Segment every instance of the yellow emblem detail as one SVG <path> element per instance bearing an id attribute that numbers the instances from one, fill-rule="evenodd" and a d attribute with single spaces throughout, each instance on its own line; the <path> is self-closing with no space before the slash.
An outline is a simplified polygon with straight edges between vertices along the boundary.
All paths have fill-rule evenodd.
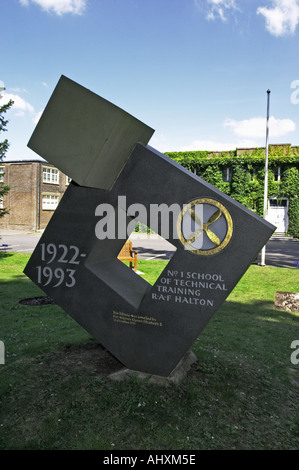
<path id="1" fill-rule="evenodd" d="M 227 209 L 219 202 L 213 199 L 207 198 L 200 198 L 190 202 L 184 206 L 177 220 L 177 230 L 179 238 L 185 249 L 197 255 L 212 255 L 217 253 L 224 249 L 228 244 L 233 234 L 233 223 L 232 218 Z M 199 227 L 194 230 L 191 227 L 191 218 L 194 225 Z M 214 225 L 217 221 L 219 223 Z"/>

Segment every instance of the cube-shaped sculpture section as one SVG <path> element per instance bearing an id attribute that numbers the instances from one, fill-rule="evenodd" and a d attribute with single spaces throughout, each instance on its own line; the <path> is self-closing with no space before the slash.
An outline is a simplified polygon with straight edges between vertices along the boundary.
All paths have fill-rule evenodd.
<path id="1" fill-rule="evenodd" d="M 28 146 L 47 161 L 53 164 L 80 185 L 95 188 L 110 190 L 125 165 L 137 142 L 146 145 L 154 132 L 154 130 L 123 110 L 96 94 L 66 77 L 62 75 L 30 139 Z"/>

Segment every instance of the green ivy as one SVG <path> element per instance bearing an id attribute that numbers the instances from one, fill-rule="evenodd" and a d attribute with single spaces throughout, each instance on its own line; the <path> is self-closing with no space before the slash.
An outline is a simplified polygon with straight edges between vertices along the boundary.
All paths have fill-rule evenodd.
<path id="1" fill-rule="evenodd" d="M 262 216 L 263 212 L 265 166 L 265 148 L 257 148 L 252 151 L 247 150 L 238 156 L 238 150 L 230 152 L 213 153 L 205 151 L 173 152 L 166 153 L 169 157 L 206 181 L 219 189 L 250 209 Z M 299 201 L 299 154 L 298 149 L 289 145 L 279 146 L 269 146 L 268 161 L 268 197 L 289 198 L 289 233 L 294 236 L 299 237 Z M 223 182 L 223 170 L 231 168 L 232 176 L 229 182 Z M 279 181 L 274 180 L 279 166 L 281 177 Z"/>
<path id="2" fill-rule="evenodd" d="M 292 236 L 296 238 L 299 238 L 299 200 L 298 196 L 294 196 L 291 200 L 289 204 L 288 214 L 289 218 L 289 222 L 288 233 Z"/>

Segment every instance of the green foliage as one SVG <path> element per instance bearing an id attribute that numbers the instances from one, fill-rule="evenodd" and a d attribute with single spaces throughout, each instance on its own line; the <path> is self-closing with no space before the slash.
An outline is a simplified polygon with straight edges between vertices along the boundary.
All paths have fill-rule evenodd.
<path id="1" fill-rule="evenodd" d="M 13 104 L 13 103 L 12 99 L 6 104 L 0 106 L 0 132 L 4 132 L 7 131 L 6 127 L 8 123 L 8 122 L 9 121 L 4 118 L 4 114 L 10 109 Z M 0 143 L 0 161 L 2 161 L 9 146 L 7 139 L 4 140 L 4 141 Z"/>
<path id="2" fill-rule="evenodd" d="M 265 171 L 265 148 L 257 148 L 252 150 L 246 150 L 240 156 L 238 151 L 213 153 L 201 151 L 187 152 L 174 152 L 166 153 L 169 157 L 189 170 L 195 173 L 206 181 L 219 189 L 250 209 L 261 215 L 263 214 L 264 183 Z M 299 218 L 295 208 L 299 194 L 299 154 L 298 149 L 289 145 L 277 146 L 269 146 L 268 185 L 268 197 L 284 197 L 289 199 L 290 203 L 289 217 L 290 225 L 290 234 L 299 233 L 294 227 L 298 224 L 293 218 Z M 228 167 L 231 171 L 231 178 L 229 182 L 224 181 L 223 173 Z M 279 167 L 281 178 L 277 181 L 277 171 Z"/>
<path id="3" fill-rule="evenodd" d="M 13 104 L 13 103 L 12 99 L 6 104 L 0 106 L 0 132 L 4 132 L 8 130 L 6 128 L 8 121 L 9 120 L 4 119 L 4 116 L 6 112 L 10 109 Z M 0 142 L 0 162 L 2 161 L 5 156 L 5 154 L 7 151 L 9 146 L 8 141 L 6 138 L 3 142 Z M 0 182 L 0 199 L 2 200 L 3 196 L 8 193 L 9 189 L 10 189 L 9 186 L 4 185 L 3 182 Z M 4 216 L 4 215 L 8 213 L 8 210 L 4 208 L 0 208 L 0 218 Z"/>
<path id="4" fill-rule="evenodd" d="M 135 227 L 134 232 L 142 234 L 151 234 L 155 233 L 154 231 L 143 223 L 139 221 Z"/>
<path id="5" fill-rule="evenodd" d="M 232 197 L 239 202 L 244 205 L 249 206 L 251 201 L 251 197 L 250 186 L 251 177 L 249 171 L 244 171 L 244 167 L 234 164 L 233 166 L 233 170 L 231 184 L 232 191 L 231 192 L 231 197 Z"/>
<path id="6" fill-rule="evenodd" d="M 283 183 L 283 190 L 284 196 L 285 196 L 290 198 L 294 196 L 298 193 L 299 183 L 299 173 L 298 168 L 294 167 L 285 170 L 282 177 Z"/>
<path id="7" fill-rule="evenodd" d="M 8 140 L 6 139 L 2 142 L 0 142 L 0 160 L 1 162 L 5 155 L 5 154 L 7 151 L 9 147 Z"/>
<path id="8" fill-rule="evenodd" d="M 10 188 L 9 186 L 5 185 L 2 184 L 4 183 L 0 183 L 0 201 L 3 197 L 3 196 L 7 194 Z M 0 218 L 2 217 L 9 212 L 8 209 L 4 208 L 0 208 Z"/>
<path id="9" fill-rule="evenodd" d="M 213 166 L 209 166 L 207 167 L 206 167 L 201 176 L 204 180 L 213 185 L 220 188 L 222 186 L 223 180 L 222 175 L 222 171 L 218 168 L 214 168 Z"/>
<path id="10" fill-rule="evenodd" d="M 299 238 L 299 200 L 298 196 L 296 196 L 291 199 L 289 206 L 288 214 L 289 218 L 289 222 L 288 233 L 292 236 L 296 238 Z"/>

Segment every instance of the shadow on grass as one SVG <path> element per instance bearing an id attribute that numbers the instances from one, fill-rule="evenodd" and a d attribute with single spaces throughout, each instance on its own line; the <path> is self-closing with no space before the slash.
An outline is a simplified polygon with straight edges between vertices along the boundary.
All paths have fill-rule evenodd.
<path id="1" fill-rule="evenodd" d="M 12 254 L 14 253 L 4 252 L 0 250 L 0 262 L 1 260 L 1 259 L 5 259 L 14 255 Z"/>
<path id="2" fill-rule="evenodd" d="M 299 322 L 299 314 L 294 312 L 275 309 L 274 301 L 253 299 L 249 302 L 237 302 L 226 300 L 212 318 L 213 320 L 222 322 L 225 316 L 226 321 L 238 321 L 238 325 L 242 325 L 242 321 L 248 322 L 250 318 L 258 321 L 269 322 L 280 322 L 282 323 Z M 29 301 L 20 307 L 26 309 L 33 307 L 42 307 L 48 305 L 46 301 L 42 303 L 42 299 L 47 299 L 47 295 L 28 278 L 23 274 L 15 274 L 9 279 L 1 282 L 1 288 L 0 292 L 2 301 L 0 308 L 11 310 L 20 304 L 24 300 L 41 298 L 40 306 L 37 301 L 31 305 Z M 3 316 L 1 321 L 3 329 Z M 61 311 L 60 307 L 57 306 L 58 310 Z"/>
<path id="3" fill-rule="evenodd" d="M 283 310 L 275 308 L 275 303 L 267 300 L 257 300 L 255 299 L 247 303 L 230 301 L 228 300 L 221 306 L 218 312 L 226 313 L 227 314 L 240 315 L 241 317 L 245 314 L 250 316 L 258 320 L 272 321 L 283 322 L 287 322 L 292 321 L 299 322 L 299 313 L 287 310 Z"/>
<path id="4" fill-rule="evenodd" d="M 6 343 L 8 354 L 12 357 L 23 354 L 29 356 L 53 354 L 53 351 L 61 352 L 66 344 L 81 345 L 91 336 L 74 319 L 63 311 L 57 304 L 49 303 L 43 291 L 24 275 L 14 275 L 13 279 L 2 282 L 0 294 L 1 302 L 0 311 L 1 335 L 0 339 Z M 285 348 L 298 336 L 299 314 L 274 309 L 274 303 L 267 300 L 253 300 L 249 303 L 226 301 L 214 315 L 193 346 L 197 349 L 197 344 L 210 344 L 224 351 L 231 351 L 232 347 L 241 351 L 246 355 L 253 351 L 271 355 L 276 346 L 284 342 L 284 350 L 277 353 L 286 356 L 290 352 Z M 33 299 L 33 302 L 25 302 L 29 299 Z M 34 303 L 34 299 L 40 300 Z"/>
<path id="5" fill-rule="evenodd" d="M 7 356 L 5 365 L 0 366 L 0 420 L 1 426 L 0 449 L 227 449 L 280 449 L 295 448 L 298 437 L 296 387 L 289 384 L 286 371 L 290 353 L 289 344 L 298 329 L 298 317 L 289 312 L 275 310 L 273 303 L 267 300 L 253 300 L 249 303 L 226 301 L 214 316 L 192 347 L 198 358 L 184 382 L 178 386 L 158 387 L 132 377 L 128 382 L 118 383 L 110 381 L 107 376 L 121 365 L 78 325 L 56 305 L 28 306 L 19 304 L 20 299 L 40 296 L 44 293 L 23 275 L 15 274 L 12 278 L 1 283 L 1 339 L 5 344 Z"/>

